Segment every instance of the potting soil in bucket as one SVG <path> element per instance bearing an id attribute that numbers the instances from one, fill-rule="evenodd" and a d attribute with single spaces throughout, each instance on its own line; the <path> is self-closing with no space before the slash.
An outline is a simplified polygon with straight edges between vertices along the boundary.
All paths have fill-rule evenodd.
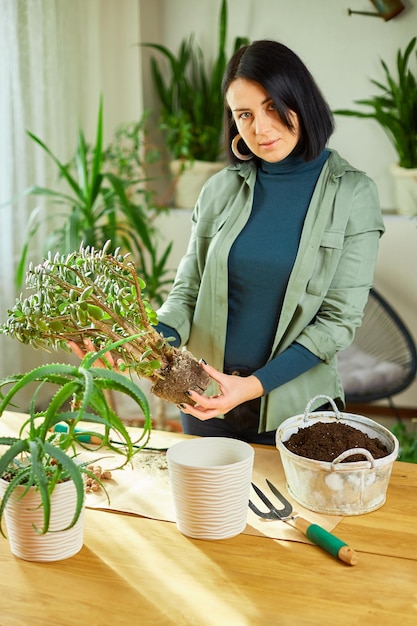
<path id="1" fill-rule="evenodd" d="M 296 501 L 309 510 L 325 514 L 348 515 L 357 515 L 376 510 L 384 504 L 393 464 L 398 455 L 399 443 L 396 437 L 387 429 L 371 419 L 358 415 L 339 412 L 332 399 L 325 396 L 318 396 L 310 401 L 303 414 L 287 419 L 278 427 L 276 435 L 276 444 L 281 456 L 289 493 Z M 342 453 L 331 462 L 315 460 L 301 456 L 290 451 L 285 444 L 293 434 L 316 423 L 335 423 L 335 420 L 341 424 L 346 424 L 365 433 L 371 438 L 379 439 L 382 447 L 386 447 L 387 455 L 380 458 L 374 458 L 368 450 L 363 448 L 352 448 Z M 324 398 L 331 403 L 333 411 L 310 412 L 310 407 L 319 398 Z M 366 460 L 350 462 L 348 458 L 354 458 L 360 452 Z"/>

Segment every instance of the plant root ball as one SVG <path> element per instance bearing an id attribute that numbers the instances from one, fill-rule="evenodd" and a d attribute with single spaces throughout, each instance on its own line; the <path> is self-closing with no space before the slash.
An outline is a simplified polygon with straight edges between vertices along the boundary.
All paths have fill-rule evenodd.
<path id="1" fill-rule="evenodd" d="M 177 405 L 183 403 L 190 404 L 194 404 L 190 397 L 186 393 L 187 390 L 193 390 L 202 395 L 209 385 L 211 379 L 201 366 L 197 360 L 189 351 L 183 350 L 174 352 L 172 358 L 167 365 L 161 372 L 164 378 L 156 381 L 151 390 L 153 394 L 167 401 Z"/>

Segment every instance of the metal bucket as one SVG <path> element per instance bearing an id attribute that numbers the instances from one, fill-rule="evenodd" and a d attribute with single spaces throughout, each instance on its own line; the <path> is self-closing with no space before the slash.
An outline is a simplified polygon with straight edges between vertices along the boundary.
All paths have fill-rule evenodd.
<path id="1" fill-rule="evenodd" d="M 360 415 L 339 412 L 333 400 L 326 396 L 317 396 L 309 402 L 303 415 L 288 418 L 278 427 L 276 435 L 276 445 L 280 453 L 290 495 L 300 504 L 306 508 L 319 513 L 341 515 L 358 515 L 379 509 L 385 502 L 387 489 L 393 465 L 398 456 L 399 443 L 396 437 L 387 429 L 373 420 Z M 382 442 L 389 452 L 388 456 L 375 460 L 368 450 L 356 448 L 345 451 L 332 462 L 317 461 L 297 455 L 288 450 L 284 444 L 299 429 L 318 422 L 328 423 L 336 419 L 341 423 L 349 425 Z M 324 398 L 331 403 L 333 411 L 310 412 L 310 407 L 319 398 Z M 359 452 L 367 457 L 367 461 L 343 462 L 343 460 Z"/>

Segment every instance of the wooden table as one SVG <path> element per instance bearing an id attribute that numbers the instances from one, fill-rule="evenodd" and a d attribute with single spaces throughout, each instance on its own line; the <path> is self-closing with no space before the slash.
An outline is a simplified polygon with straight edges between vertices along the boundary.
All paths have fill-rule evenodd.
<path id="1" fill-rule="evenodd" d="M 0 626 L 124 626 L 131 625 L 192 626 L 255 626 L 354 625 L 417 625 L 417 465 L 397 462 L 394 466 L 385 505 L 377 511 L 364 515 L 344 518 L 334 532 L 359 553 L 360 561 L 356 566 L 345 565 L 313 545 L 242 534 L 229 540 L 207 541 L 190 539 L 180 534 L 175 524 L 111 512 L 87 510 L 84 546 L 78 555 L 61 562 L 46 564 L 26 562 L 12 556 L 7 541 L 0 537 Z"/>

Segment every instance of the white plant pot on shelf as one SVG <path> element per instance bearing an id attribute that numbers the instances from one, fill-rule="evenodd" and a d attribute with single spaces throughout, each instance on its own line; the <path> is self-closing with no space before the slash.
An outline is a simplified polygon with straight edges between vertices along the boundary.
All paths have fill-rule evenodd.
<path id="1" fill-rule="evenodd" d="M 192 162 L 186 162 L 178 159 L 170 162 L 170 169 L 175 181 L 175 206 L 181 208 L 190 209 L 194 208 L 196 201 L 203 186 L 210 177 L 225 167 L 225 163 L 220 161 L 213 162 L 196 160 Z"/>
<path id="2" fill-rule="evenodd" d="M 417 168 L 403 168 L 396 164 L 391 165 L 391 172 L 394 178 L 395 202 L 397 212 L 402 215 L 413 216 L 417 215 Z"/>
<path id="3" fill-rule="evenodd" d="M 12 554 L 24 560 L 38 562 L 49 562 L 62 560 L 70 557 L 79 552 L 83 544 L 84 522 L 84 507 L 75 525 L 71 528 L 64 530 L 71 522 L 75 512 L 77 496 L 75 485 L 71 480 L 56 485 L 51 496 L 51 508 L 50 531 L 42 535 L 35 531 L 34 526 L 40 530 L 43 526 L 43 510 L 39 491 L 32 486 L 23 497 L 19 497 L 25 490 L 25 486 L 18 486 L 6 505 L 5 511 L 6 531 Z M 0 479 L 0 497 L 4 494 L 8 484 L 4 479 Z"/>

